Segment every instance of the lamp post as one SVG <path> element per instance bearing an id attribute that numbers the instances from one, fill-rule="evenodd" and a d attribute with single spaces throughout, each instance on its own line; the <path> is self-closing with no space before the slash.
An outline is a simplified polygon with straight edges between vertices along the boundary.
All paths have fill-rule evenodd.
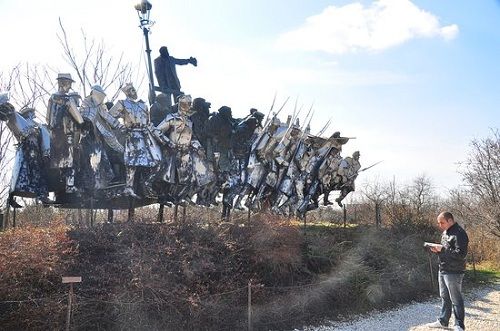
<path id="1" fill-rule="evenodd" d="M 151 56 L 151 51 L 149 43 L 149 35 L 150 27 L 155 23 L 149 19 L 152 5 L 148 0 L 143 0 L 134 6 L 137 12 L 139 18 L 140 24 L 139 28 L 142 30 L 144 35 L 146 48 L 145 52 L 146 52 L 148 64 L 149 88 L 149 101 L 152 105 L 155 101 L 155 97 L 154 82 L 152 65 Z"/>

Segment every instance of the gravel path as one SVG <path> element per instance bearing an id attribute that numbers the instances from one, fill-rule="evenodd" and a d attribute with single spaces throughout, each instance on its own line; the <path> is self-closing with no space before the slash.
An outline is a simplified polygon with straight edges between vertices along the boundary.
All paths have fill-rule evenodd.
<path id="1" fill-rule="evenodd" d="M 389 311 L 381 312 L 373 312 L 368 316 L 361 317 L 353 321 L 345 322 L 333 322 L 326 326 L 304 328 L 303 331 L 352 331 L 356 330 L 393 331 L 409 330 L 414 331 L 425 331 L 438 330 L 425 327 L 425 324 L 435 321 L 440 309 L 440 299 L 434 299 L 420 303 L 411 303 Z M 476 289 L 465 295 L 465 306 L 466 314 L 465 325 L 468 331 L 500 331 L 500 283 L 497 283 Z M 454 326 L 453 317 L 450 321 L 450 326 Z"/>

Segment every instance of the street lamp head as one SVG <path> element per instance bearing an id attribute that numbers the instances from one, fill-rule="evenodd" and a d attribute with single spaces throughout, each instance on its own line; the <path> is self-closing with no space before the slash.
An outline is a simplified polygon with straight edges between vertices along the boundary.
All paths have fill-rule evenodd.
<path id="1" fill-rule="evenodd" d="M 148 26 L 146 25 L 151 25 L 151 22 L 149 18 L 150 16 L 150 11 L 152 7 L 152 5 L 149 1 L 145 0 L 142 0 L 142 1 L 134 6 L 138 14 L 138 16 L 140 20 L 141 27 Z"/>

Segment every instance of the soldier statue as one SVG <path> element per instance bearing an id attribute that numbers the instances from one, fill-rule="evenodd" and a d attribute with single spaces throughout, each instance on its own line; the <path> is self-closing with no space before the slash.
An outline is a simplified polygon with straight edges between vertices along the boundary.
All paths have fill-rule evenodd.
<path id="1" fill-rule="evenodd" d="M 181 85 L 176 70 L 176 65 L 182 65 L 191 64 L 197 67 L 197 60 L 193 56 L 188 59 L 178 59 L 169 55 L 168 49 L 166 46 L 162 46 L 159 51 L 160 52 L 160 56 L 154 60 L 155 74 L 161 91 L 167 95 L 167 103 L 170 107 L 172 104 L 172 97 L 177 101 L 178 96 L 182 94 L 181 89 Z"/>
<path id="2" fill-rule="evenodd" d="M 114 118 L 122 118 L 124 125 L 122 128 L 126 133 L 126 137 L 124 157 L 124 162 L 126 170 L 126 177 L 124 194 L 135 198 L 139 198 L 135 190 L 135 177 L 137 169 L 145 171 L 150 170 L 158 165 L 161 160 L 161 151 L 158 144 L 151 133 L 151 127 L 149 121 L 149 114 L 147 105 L 141 100 L 137 100 L 137 91 L 131 83 L 127 83 L 122 89 L 127 99 L 118 101 L 109 111 Z"/>
<path id="3" fill-rule="evenodd" d="M 0 93 L 0 121 L 6 121 L 7 126 L 11 131 L 18 142 L 16 150 L 15 160 L 9 195 L 9 201 L 15 203 L 12 196 L 19 196 L 35 198 L 44 203 L 53 203 L 48 197 L 47 173 L 46 172 L 50 149 L 50 135 L 47 129 L 35 121 L 35 110 L 32 108 L 24 108 L 16 114 L 14 107 L 9 102 L 9 98 L 7 93 Z M 16 203 L 14 207 L 20 207 Z"/>
<path id="4" fill-rule="evenodd" d="M 205 149 L 205 153 L 207 153 L 208 142 L 208 138 L 207 127 L 210 115 L 210 111 L 211 103 L 206 101 L 204 98 L 195 98 L 192 105 L 194 114 L 190 116 L 193 123 L 193 134 L 203 147 Z"/>
<path id="5" fill-rule="evenodd" d="M 78 109 L 78 104 L 81 97 L 76 93 L 69 93 L 74 81 L 69 73 L 60 73 L 57 78 L 58 86 L 58 91 L 51 96 L 48 102 L 47 115 L 47 121 L 50 132 L 51 141 L 50 150 L 50 167 L 59 171 L 65 182 L 65 193 L 75 193 L 77 190 L 75 186 L 75 170 L 79 167 L 77 163 L 79 150 L 78 144 L 80 140 L 80 127 L 83 123 L 83 119 Z"/>
<path id="6" fill-rule="evenodd" d="M 81 186 L 92 191 L 105 187 L 112 181 L 118 178 L 120 170 L 117 166 L 113 167 L 108 153 L 121 155 L 123 159 L 124 147 L 119 141 L 114 131 L 121 126 L 120 122 L 109 113 L 104 101 L 106 94 L 100 85 L 92 86 L 90 94 L 83 101 L 80 110 L 84 123 L 82 130 L 81 149 L 82 147 L 81 160 L 81 173 L 79 174 Z"/>
<path id="7" fill-rule="evenodd" d="M 198 141 L 192 139 L 193 131 L 193 124 L 189 117 L 192 113 L 192 100 L 190 95 L 181 95 L 178 101 L 178 111 L 169 115 L 155 128 L 160 132 L 160 138 L 164 144 L 162 165 L 160 171 L 159 177 L 164 187 L 160 195 L 160 202 L 173 202 L 178 204 L 188 197 L 190 188 L 194 182 L 192 150 L 202 148 Z"/>
<path id="8" fill-rule="evenodd" d="M 351 192 L 355 190 L 355 180 L 361 167 L 359 160 L 360 156 L 360 151 L 355 151 L 352 155 L 352 157 L 347 157 L 343 159 L 340 163 L 337 173 L 338 184 L 337 189 L 340 189 L 341 192 L 339 197 L 335 200 L 340 207 L 342 207 L 342 200 Z"/>

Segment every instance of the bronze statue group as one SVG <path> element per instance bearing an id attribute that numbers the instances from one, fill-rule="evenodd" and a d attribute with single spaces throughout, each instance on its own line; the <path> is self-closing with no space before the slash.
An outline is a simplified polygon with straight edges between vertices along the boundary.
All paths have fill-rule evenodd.
<path id="1" fill-rule="evenodd" d="M 130 82 L 121 88 L 125 97 L 114 104 L 106 101 L 106 93 L 100 85 L 92 86 L 89 95 L 82 100 L 78 94 L 70 91 L 74 82 L 70 74 L 60 73 L 57 78 L 58 91 L 51 95 L 48 104 L 46 125 L 35 122 L 35 109 L 24 108 L 17 111 L 9 101 L 8 93 L 0 94 L 0 120 L 4 121 L 18 142 L 8 202 L 16 206 L 15 196 L 35 198 L 43 204 L 73 208 L 119 209 L 155 203 L 170 205 L 195 204 L 205 206 L 222 205 L 222 217 L 228 217 L 231 209 L 267 210 L 279 214 L 304 216 L 306 212 L 319 207 L 319 198 L 323 196 L 323 205 L 333 204 L 328 199 L 330 191 L 341 191 L 336 201 L 341 206 L 346 195 L 355 189 L 354 183 L 360 169 L 359 152 L 347 157 L 341 157 L 342 146 L 350 140 L 336 132 L 329 137 L 312 135 L 309 126 L 312 116 L 310 112 L 301 124 L 296 111 L 283 122 L 277 117 L 284 106 L 273 113 L 274 103 L 267 116 L 253 108 L 245 118 L 235 119 L 229 106 L 223 106 L 215 113 L 210 112 L 211 104 L 201 97 L 193 99 L 181 91 L 174 65 L 191 63 L 197 65 L 196 59 L 181 60 L 170 57 L 167 50 L 162 48 L 161 56 L 155 60 L 155 69 L 161 92 L 149 109 L 145 102 L 139 99 L 135 88 Z M 53 200 L 49 198 L 49 192 L 53 192 Z"/>

